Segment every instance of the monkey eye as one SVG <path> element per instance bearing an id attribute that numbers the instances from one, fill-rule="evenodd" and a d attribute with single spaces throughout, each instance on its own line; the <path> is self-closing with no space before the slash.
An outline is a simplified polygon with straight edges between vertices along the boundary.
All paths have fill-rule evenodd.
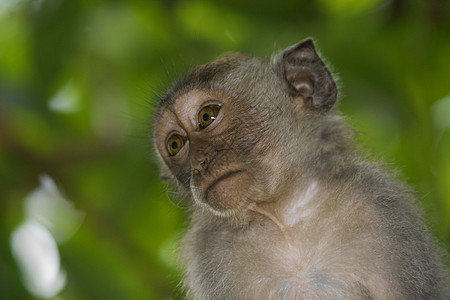
<path id="1" fill-rule="evenodd" d="M 199 112 L 198 117 L 198 124 L 200 129 L 203 129 L 209 126 L 217 117 L 221 107 L 220 105 L 211 105 L 203 107 Z"/>
<path id="2" fill-rule="evenodd" d="M 185 143 L 185 139 L 181 136 L 177 134 L 172 134 L 167 141 L 167 149 L 170 156 L 173 156 L 177 154 L 183 147 Z"/>

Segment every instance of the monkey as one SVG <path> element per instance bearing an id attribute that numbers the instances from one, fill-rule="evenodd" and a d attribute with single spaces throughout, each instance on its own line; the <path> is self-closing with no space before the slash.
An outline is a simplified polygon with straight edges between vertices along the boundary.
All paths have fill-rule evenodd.
<path id="1" fill-rule="evenodd" d="M 189 226 L 180 244 L 180 258 L 184 269 L 182 285 L 188 299 L 450 299 L 448 271 L 443 262 L 443 251 L 428 230 L 413 192 L 380 163 L 371 161 L 355 141 L 356 135 L 337 108 L 338 89 L 332 74 L 318 54 L 313 39 L 308 38 L 286 49 L 268 61 L 244 53 L 228 53 L 211 62 L 193 68 L 177 79 L 156 104 L 153 122 L 153 141 L 161 175 L 188 202 Z"/>

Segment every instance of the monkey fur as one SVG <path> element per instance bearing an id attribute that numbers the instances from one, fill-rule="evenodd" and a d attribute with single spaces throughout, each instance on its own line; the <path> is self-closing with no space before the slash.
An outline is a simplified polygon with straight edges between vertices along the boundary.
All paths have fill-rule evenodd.
<path id="1" fill-rule="evenodd" d="M 240 53 L 227 54 L 210 63 L 196 67 L 177 80 L 158 103 L 154 120 L 154 140 L 162 177 L 172 183 L 177 191 L 190 202 L 190 226 L 182 241 L 180 251 L 185 270 L 183 284 L 188 298 L 197 299 L 450 299 L 448 273 L 441 260 L 441 253 L 426 227 L 414 198 L 406 186 L 395 179 L 377 163 L 368 162 L 354 141 L 354 135 L 335 108 L 337 89 L 331 74 L 317 54 L 313 41 L 307 39 L 281 52 L 270 62 Z"/>

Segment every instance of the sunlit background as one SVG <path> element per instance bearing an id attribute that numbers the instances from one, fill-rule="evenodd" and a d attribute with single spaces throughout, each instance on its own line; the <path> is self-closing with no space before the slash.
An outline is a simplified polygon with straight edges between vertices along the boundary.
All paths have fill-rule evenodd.
<path id="1" fill-rule="evenodd" d="M 420 199 L 428 221 L 435 235 L 448 251 L 450 243 L 450 0 L 363 0 L 253 1 L 231 0 L 208 1 L 92 0 L 0 0 L 0 299 L 167 299 L 182 298 L 177 288 L 180 274 L 174 250 L 186 224 L 184 211 L 159 179 L 153 157 L 149 135 L 152 104 L 176 76 L 194 65 L 208 61 L 227 51 L 243 51 L 270 59 L 271 54 L 308 37 L 314 37 L 321 52 L 331 64 L 340 84 L 340 108 L 361 134 L 359 140 L 375 158 L 382 159 L 399 172 L 399 177 L 412 185 Z"/>

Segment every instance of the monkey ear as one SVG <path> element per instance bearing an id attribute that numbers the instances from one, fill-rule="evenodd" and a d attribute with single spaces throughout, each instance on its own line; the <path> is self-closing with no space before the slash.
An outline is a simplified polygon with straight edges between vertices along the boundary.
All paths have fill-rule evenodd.
<path id="1" fill-rule="evenodd" d="M 296 110 L 302 110 L 311 113 L 323 113 L 329 110 L 335 103 L 337 96 L 337 90 L 336 85 L 330 73 L 323 62 L 317 54 L 312 39 L 306 39 L 301 42 L 284 50 L 279 61 L 279 65 L 283 78 L 287 83 L 290 95 Z"/>

